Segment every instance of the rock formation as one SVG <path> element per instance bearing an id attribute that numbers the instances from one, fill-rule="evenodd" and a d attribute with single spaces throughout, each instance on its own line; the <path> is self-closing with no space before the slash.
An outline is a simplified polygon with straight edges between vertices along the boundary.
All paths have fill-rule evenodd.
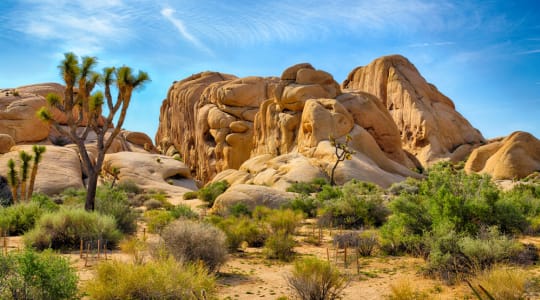
<path id="1" fill-rule="evenodd" d="M 495 179 L 521 179 L 534 172 L 540 172 L 540 140 L 528 133 L 518 131 L 502 139 L 497 140 L 473 150 L 465 165 L 465 171 L 470 172 L 485 173 L 490 175 Z"/>
<path id="2" fill-rule="evenodd" d="M 235 184 L 217 198 L 212 208 L 212 212 L 223 215 L 228 215 L 230 207 L 238 203 L 242 203 L 246 205 L 251 212 L 258 206 L 265 206 L 270 208 L 277 209 L 291 200 L 296 196 L 294 193 L 289 193 L 276 190 L 265 186 L 241 184 Z"/>
<path id="3" fill-rule="evenodd" d="M 464 159 L 474 146 L 484 143 L 484 139 L 479 131 L 472 127 L 468 121 L 455 110 L 454 104 L 450 99 L 439 92 L 435 86 L 427 82 L 407 59 L 399 55 L 380 57 L 366 66 L 355 68 L 342 84 L 342 88 L 367 92 L 379 98 L 390 113 L 400 133 L 402 143 L 405 150 L 412 154 L 425 166 L 444 158 L 449 158 L 456 161 Z"/>

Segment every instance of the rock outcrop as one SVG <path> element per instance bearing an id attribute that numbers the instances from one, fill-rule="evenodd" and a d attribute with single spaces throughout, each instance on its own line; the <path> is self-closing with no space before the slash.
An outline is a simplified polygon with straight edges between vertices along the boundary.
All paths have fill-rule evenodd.
<path id="1" fill-rule="evenodd" d="M 230 207 L 238 203 L 242 203 L 246 205 L 251 212 L 258 206 L 264 206 L 276 209 L 280 208 L 282 205 L 287 203 L 297 195 L 293 193 L 282 192 L 265 186 L 256 185 L 238 184 L 233 186 L 216 198 L 212 211 L 215 213 L 223 215 L 227 215 Z"/>
<path id="2" fill-rule="evenodd" d="M 391 115 L 400 132 L 401 140 L 404 149 L 415 156 L 424 167 L 441 159 L 449 159 L 456 160 L 463 159 L 472 149 L 471 145 L 478 145 L 484 143 L 484 139 L 480 132 L 471 126 L 469 122 L 460 114 L 455 109 L 454 103 L 447 97 L 440 93 L 435 86 L 427 82 L 407 59 L 398 55 L 378 58 L 366 66 L 355 68 L 343 83 L 341 88 L 370 93 L 380 99 Z"/>
<path id="3" fill-rule="evenodd" d="M 485 173 L 490 175 L 495 179 L 520 179 L 525 177 L 534 172 L 540 172 L 540 140 L 528 133 L 519 131 L 511 134 L 503 139 L 497 140 L 473 150 L 465 165 L 465 171 L 470 172 Z"/>
<path id="4" fill-rule="evenodd" d="M 15 147 L 15 142 L 11 136 L 7 134 L 0 134 L 0 154 L 4 154 L 10 151 L 10 150 L 14 145 Z"/>

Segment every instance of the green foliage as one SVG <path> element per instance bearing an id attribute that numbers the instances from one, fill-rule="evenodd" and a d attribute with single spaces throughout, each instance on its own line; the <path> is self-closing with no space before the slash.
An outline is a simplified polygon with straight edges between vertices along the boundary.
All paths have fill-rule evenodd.
<path id="1" fill-rule="evenodd" d="M 59 210 L 60 206 L 54 202 L 51 198 L 44 194 L 40 193 L 34 193 L 31 198 L 31 202 L 36 203 L 37 203 L 39 207 L 45 210 L 50 211 L 55 211 Z"/>
<path id="2" fill-rule="evenodd" d="M 308 195 L 312 193 L 320 192 L 322 190 L 323 186 L 328 185 L 328 182 L 323 178 L 314 178 L 312 181 L 308 182 L 296 182 L 292 184 L 287 189 L 288 192 L 292 192 L 297 193 Z"/>
<path id="3" fill-rule="evenodd" d="M 201 264 L 183 264 L 172 259 L 165 260 L 151 261 L 145 264 L 131 264 L 118 261 L 105 262 L 98 265 L 96 278 L 87 282 L 84 289 L 91 299 L 101 300 L 118 299 L 164 299 L 169 300 L 182 299 L 212 299 L 215 294 L 215 278 L 207 273 L 206 269 Z"/>
<path id="4" fill-rule="evenodd" d="M 166 249 L 173 257 L 179 261 L 188 262 L 195 262 L 202 261 L 208 270 L 214 272 L 218 271 L 220 267 L 226 260 L 227 251 L 226 248 L 226 238 L 224 233 L 213 225 L 206 223 L 200 223 L 187 220 L 179 220 L 172 223 L 165 228 L 161 234 Z"/>
<path id="5" fill-rule="evenodd" d="M 20 203 L 7 207 L 0 207 L 0 230 L 6 232 L 10 235 L 19 235 L 24 233 L 32 229 L 37 221 L 46 210 L 40 207 L 38 203 L 32 202 L 27 203 Z"/>
<path id="6" fill-rule="evenodd" d="M 188 206 L 183 204 L 180 204 L 173 207 L 169 210 L 170 214 L 176 219 L 181 218 L 191 219 L 195 219 L 199 217 L 199 215 L 195 212 Z"/>
<path id="7" fill-rule="evenodd" d="M 41 253 L 37 253 L 30 250 L 25 250 L 22 252 L 11 252 L 6 255 L 0 255 L 0 299 L 48 299 L 52 300 L 61 299 L 79 299 L 77 286 L 78 278 L 75 269 L 71 267 L 68 260 L 49 251 Z"/>
<path id="8" fill-rule="evenodd" d="M 189 191 L 191 192 L 187 192 L 183 194 L 183 199 L 185 200 L 189 200 L 196 199 L 198 196 L 198 192 L 194 191 Z"/>
<path id="9" fill-rule="evenodd" d="M 358 228 L 368 226 L 381 226 L 385 221 L 390 212 L 384 203 L 383 193 L 378 187 L 373 184 L 353 180 L 342 186 L 341 194 L 338 198 L 332 201 L 325 201 L 323 204 L 323 209 L 327 219 L 331 220 L 332 224 L 337 225 L 342 225 L 348 228 Z"/>
<path id="10" fill-rule="evenodd" d="M 535 292 L 538 292 L 540 287 L 537 281 L 529 274 L 525 270 L 506 267 L 496 267 L 485 272 L 472 280 L 472 284 L 468 282 L 470 287 L 472 288 L 479 299 L 497 299 L 514 300 L 529 299 L 528 294 L 530 295 Z"/>
<path id="11" fill-rule="evenodd" d="M 122 190 L 126 193 L 131 194 L 139 194 L 143 192 L 143 190 L 134 182 L 130 180 L 122 180 L 115 186 L 119 189 Z"/>
<path id="12" fill-rule="evenodd" d="M 88 241 L 100 239 L 105 240 L 108 246 L 113 247 L 117 244 L 121 237 L 121 233 L 117 229 L 115 220 L 112 216 L 102 215 L 97 212 L 88 212 L 80 208 L 78 209 L 62 209 L 56 212 L 45 213 L 36 224 L 35 228 L 25 234 L 24 238 L 26 245 L 40 250 L 48 248 L 59 249 L 78 249 L 81 239 Z"/>
<path id="13" fill-rule="evenodd" d="M 95 210 L 102 214 L 111 216 L 115 219 L 117 227 L 122 233 L 130 234 L 136 231 L 137 225 L 137 213 L 131 208 L 125 192 L 118 188 L 113 188 L 106 186 L 100 186 L 96 192 L 96 203 Z"/>
<path id="14" fill-rule="evenodd" d="M 291 235 L 286 233 L 286 232 L 282 230 L 277 232 L 273 232 L 266 240 L 264 250 L 266 257 L 273 259 L 277 259 L 285 261 L 290 261 L 294 257 L 294 253 L 293 249 L 295 245 L 295 241 Z"/>
<path id="15" fill-rule="evenodd" d="M 251 213 L 247 205 L 241 202 L 239 202 L 229 207 L 229 213 L 233 216 L 237 217 L 244 216 L 249 216 L 252 214 Z"/>
<path id="16" fill-rule="evenodd" d="M 149 199 L 145 201 L 144 201 L 143 205 L 149 210 L 153 210 L 161 208 L 163 205 L 161 201 L 154 199 Z"/>
<path id="17" fill-rule="evenodd" d="M 302 194 L 297 197 L 283 206 L 285 208 L 291 209 L 295 211 L 299 211 L 305 214 L 308 218 L 313 218 L 317 216 L 317 212 L 318 206 L 314 198 L 305 194 Z"/>
<path id="18" fill-rule="evenodd" d="M 313 257 L 309 257 L 295 261 L 292 272 L 287 278 L 287 282 L 299 299 L 308 300 L 316 299 L 320 300 L 331 299 L 340 299 L 344 290 L 348 283 L 347 279 L 341 275 L 339 271 L 328 263 Z"/>
<path id="19" fill-rule="evenodd" d="M 144 218 L 146 221 L 148 228 L 149 233 L 159 233 L 170 223 L 175 219 L 173 215 L 168 211 L 164 210 L 149 210 L 144 213 Z"/>
<path id="20" fill-rule="evenodd" d="M 241 244 L 245 241 L 249 246 L 256 247 L 261 247 L 264 243 L 268 235 L 268 233 L 263 223 L 259 221 L 251 219 L 246 216 L 239 216 L 241 217 L 231 216 L 225 218 L 214 216 L 208 220 L 222 230 L 225 234 L 227 243 L 229 250 L 233 252 L 237 251 Z"/>
<path id="21" fill-rule="evenodd" d="M 202 188 L 198 191 L 198 197 L 202 200 L 208 203 L 210 207 L 213 206 L 214 202 L 218 196 L 225 192 L 229 187 L 229 183 L 227 181 L 223 180 L 224 181 L 214 182 L 209 184 Z"/>
<path id="22" fill-rule="evenodd" d="M 297 228 L 300 224 L 303 218 L 303 214 L 289 209 L 283 210 L 272 210 L 270 214 L 268 214 L 264 220 L 269 225 L 273 233 L 282 232 L 287 235 L 291 235 L 295 233 Z"/>

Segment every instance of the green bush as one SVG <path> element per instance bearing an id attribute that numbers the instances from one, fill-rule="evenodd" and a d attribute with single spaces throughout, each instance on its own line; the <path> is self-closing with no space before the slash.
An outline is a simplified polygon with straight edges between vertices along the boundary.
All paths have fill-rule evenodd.
<path id="1" fill-rule="evenodd" d="M 137 228 L 137 213 L 131 208 L 126 194 L 123 190 L 102 186 L 97 189 L 95 210 L 104 215 L 110 215 L 115 219 L 117 227 L 120 231 L 126 234 L 130 234 L 135 232 Z"/>
<path id="2" fill-rule="evenodd" d="M 283 206 L 283 208 L 290 209 L 303 212 L 307 217 L 312 218 L 316 217 L 317 215 L 318 206 L 314 198 L 310 196 L 303 194 L 302 194 L 292 200 L 288 203 Z"/>
<path id="3" fill-rule="evenodd" d="M 145 201 L 144 201 L 143 205 L 149 210 L 153 210 L 161 208 L 163 205 L 161 201 L 154 199 L 149 199 Z"/>
<path id="4" fill-rule="evenodd" d="M 152 210 L 144 212 L 144 218 L 146 221 L 148 228 L 149 233 L 159 233 L 170 223 L 175 219 L 173 215 L 168 211 L 162 210 Z"/>
<path id="5" fill-rule="evenodd" d="M 250 216 L 251 214 L 251 212 L 246 204 L 239 202 L 229 207 L 229 214 L 236 217 L 245 216 Z"/>
<path id="6" fill-rule="evenodd" d="M 81 188 L 81 189 L 70 188 L 63 190 L 60 195 L 62 199 L 62 203 L 66 206 L 71 206 L 75 208 L 80 208 L 84 207 L 86 196 L 86 190 Z"/>
<path id="7" fill-rule="evenodd" d="M 233 252 L 238 250 L 238 249 L 243 242 L 247 242 L 249 246 L 255 247 L 259 247 L 263 246 L 268 234 L 262 223 L 244 216 L 242 217 L 236 217 L 232 216 L 225 218 L 215 216 L 210 218 L 210 222 L 222 230 L 225 234 L 227 243 L 229 250 Z"/>
<path id="8" fill-rule="evenodd" d="M 297 261 L 296 260 L 291 274 L 287 278 L 288 284 L 299 299 L 307 300 L 316 299 L 324 300 L 327 299 L 340 299 L 343 295 L 343 290 L 347 287 L 348 281 L 345 277 L 341 275 L 339 271 L 327 262 L 313 257 L 308 257 Z"/>
<path id="9" fill-rule="evenodd" d="M 312 193 L 320 192 L 322 190 L 323 186 L 328 185 L 328 182 L 323 178 L 316 178 L 309 182 L 297 182 L 290 185 L 287 189 L 288 192 L 292 192 L 297 193 L 308 195 Z"/>
<path id="10" fill-rule="evenodd" d="M 300 224 L 303 219 L 303 214 L 289 209 L 283 210 L 272 210 L 270 214 L 263 220 L 268 223 L 271 229 L 274 233 L 281 231 L 287 234 L 294 234 L 297 228 Z"/>
<path id="11" fill-rule="evenodd" d="M 130 180 L 122 180 L 116 185 L 117 189 L 124 191 L 125 193 L 134 194 L 141 194 L 143 191 L 136 183 Z"/>
<path id="12" fill-rule="evenodd" d="M 36 203 L 37 203 L 39 207 L 47 211 L 56 211 L 61 207 L 56 203 L 51 199 L 51 198 L 44 194 L 38 193 L 34 193 L 31 198 L 31 202 Z"/>
<path id="13" fill-rule="evenodd" d="M 278 231 L 280 232 L 275 232 L 268 237 L 265 243 L 264 251 L 267 258 L 283 260 L 284 261 L 290 261 L 294 256 L 294 251 L 295 241 L 291 235 L 287 234 L 283 231 Z"/>
<path id="14" fill-rule="evenodd" d="M 214 182 L 209 184 L 202 188 L 198 191 L 198 197 L 202 200 L 206 202 L 207 202 L 210 207 L 213 206 L 214 202 L 218 196 L 225 192 L 229 187 L 229 183 L 228 182 L 224 180 L 225 181 Z"/>
<path id="15" fill-rule="evenodd" d="M 213 272 L 218 271 L 220 267 L 226 260 L 227 253 L 226 244 L 226 239 L 225 235 L 222 231 L 210 224 L 206 223 L 199 223 L 187 220 L 179 220 L 172 223 L 165 228 L 161 234 L 167 252 L 180 261 L 191 262 L 195 262 L 202 261 L 207 268 Z"/>
<path id="16" fill-rule="evenodd" d="M 101 300 L 118 299 L 164 299 L 169 300 L 182 299 L 212 299 L 215 295 L 215 278 L 208 274 L 207 270 L 200 264 L 183 264 L 172 259 L 165 260 L 151 261 L 145 264 L 131 264 L 118 261 L 105 262 L 98 264 L 96 278 L 87 282 L 84 289 L 91 299 Z"/>
<path id="17" fill-rule="evenodd" d="M 339 197 L 331 201 L 325 201 L 323 204 L 324 213 L 333 225 L 342 225 L 347 228 L 358 228 L 368 226 L 381 226 L 385 221 L 390 212 L 384 203 L 383 193 L 378 187 L 373 184 L 352 180 L 344 185 Z"/>
<path id="18" fill-rule="evenodd" d="M 0 255 L 0 299 L 78 299 L 78 291 L 77 287 L 78 277 L 75 269 L 71 267 L 68 260 L 49 251 L 41 253 L 37 253 L 30 250 L 25 250 L 22 252 L 10 252 L 6 255 Z"/>
<path id="19" fill-rule="evenodd" d="M 27 246 L 42 250 L 47 248 L 60 249 L 78 249 L 80 244 L 81 239 L 88 241 L 101 239 L 106 241 L 108 246 L 113 247 L 117 244 L 122 235 L 118 230 L 114 218 L 107 215 L 102 215 L 96 212 L 88 212 L 82 209 L 63 209 L 57 212 L 45 213 L 38 221 L 35 228 L 25 234 L 24 239 Z"/>
<path id="20" fill-rule="evenodd" d="M 169 211 L 172 217 L 176 219 L 181 218 L 192 219 L 196 219 L 200 216 L 195 212 L 188 206 L 183 204 L 179 204 L 171 208 Z"/>
<path id="21" fill-rule="evenodd" d="M 34 202 L 29 202 L 27 203 L 20 203 L 6 207 L 0 207 L 0 230 L 6 232 L 10 235 L 20 235 L 32 229 L 37 221 L 47 210 L 40 208 L 39 204 Z"/>
<path id="22" fill-rule="evenodd" d="M 198 192 L 194 191 L 189 191 L 191 192 L 187 192 L 183 194 L 183 198 L 184 200 L 188 200 L 197 199 L 198 197 Z"/>

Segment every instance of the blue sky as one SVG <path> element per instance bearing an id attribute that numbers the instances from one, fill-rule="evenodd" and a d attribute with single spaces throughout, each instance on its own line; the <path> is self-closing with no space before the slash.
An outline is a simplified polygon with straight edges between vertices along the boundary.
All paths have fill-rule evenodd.
<path id="1" fill-rule="evenodd" d="M 286 67 L 301 62 L 309 62 L 317 68 L 330 72 L 341 83 L 351 70 L 383 55 L 401 54 L 409 58 L 427 80 L 435 85 L 455 102 L 458 110 L 488 138 L 507 135 L 516 130 L 528 131 L 540 139 L 540 4 L 537 0 L 514 1 L 334 0 L 221 1 L 81 0 L 0 0 L 0 88 L 12 87 L 39 82 L 61 82 L 56 67 L 65 52 L 72 51 L 79 55 L 98 56 L 101 67 L 124 64 L 149 72 L 152 82 L 134 96 L 124 127 L 154 136 L 158 125 L 160 106 L 172 82 L 205 70 L 218 71 L 238 75 L 279 76 Z"/>

